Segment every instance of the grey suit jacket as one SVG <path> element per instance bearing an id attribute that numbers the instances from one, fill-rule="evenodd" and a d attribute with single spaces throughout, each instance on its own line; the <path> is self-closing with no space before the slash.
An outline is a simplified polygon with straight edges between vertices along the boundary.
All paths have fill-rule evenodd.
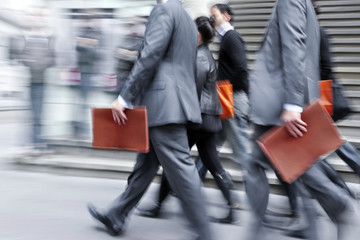
<path id="1" fill-rule="evenodd" d="M 220 115 L 222 109 L 217 91 L 216 80 L 217 74 L 215 61 L 208 47 L 204 43 L 198 47 L 197 58 L 197 73 L 196 82 L 198 94 L 200 98 L 200 103 L 201 113 L 209 114 L 214 115 Z"/>
<path id="2" fill-rule="evenodd" d="M 251 119 L 255 123 L 261 125 L 282 125 L 280 117 L 285 103 L 297 105 L 302 107 L 306 104 L 317 98 L 319 94 L 318 83 L 320 77 L 319 70 L 319 45 L 320 45 L 318 21 L 312 5 L 311 0 L 278 0 L 274 8 L 268 24 L 263 43 L 257 55 L 253 70 L 250 77 L 250 97 L 252 109 Z"/>
<path id="3" fill-rule="evenodd" d="M 196 69 L 197 37 L 197 29 L 193 21 L 183 8 L 180 1 L 176 0 L 170 0 L 164 3 L 156 5 L 150 14 L 144 38 L 144 44 L 139 57 L 130 74 L 129 79 L 125 87 L 120 94 L 126 101 L 135 104 L 145 105 L 148 112 L 148 119 L 149 127 L 159 126 L 169 124 L 183 124 L 187 122 L 201 123 L 201 116 L 195 81 Z"/>

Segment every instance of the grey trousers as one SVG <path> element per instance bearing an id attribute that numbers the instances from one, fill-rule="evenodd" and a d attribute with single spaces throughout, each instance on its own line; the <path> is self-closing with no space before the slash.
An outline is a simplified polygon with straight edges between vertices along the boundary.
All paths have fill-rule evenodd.
<path id="1" fill-rule="evenodd" d="M 246 170 L 247 163 L 249 158 L 248 148 L 249 150 L 249 140 L 248 131 L 249 129 L 248 122 L 250 110 L 249 100 L 247 94 L 242 91 L 238 92 L 234 92 L 233 96 L 234 104 L 234 117 L 229 119 L 223 119 L 222 124 L 223 128 L 219 133 L 218 145 L 221 146 L 227 139 L 230 144 L 233 151 L 234 160 L 238 163 Z"/>
<path id="2" fill-rule="evenodd" d="M 149 153 L 139 153 L 136 162 L 134 169 L 128 180 L 128 185 L 126 189 L 114 202 L 105 214 L 119 226 L 123 225 L 129 213 L 138 203 L 152 181 L 158 170 L 160 163 L 166 176 L 171 188 L 178 196 L 182 204 L 185 215 L 190 221 L 190 225 L 200 240 L 212 240 L 209 227 L 208 216 L 205 210 L 205 202 L 201 192 L 201 182 L 194 163 L 189 153 L 189 149 L 186 129 L 185 125 L 173 125 L 164 126 L 149 128 L 150 144 L 150 149 Z"/>
<path id="3" fill-rule="evenodd" d="M 297 189 L 300 189 L 299 194 L 305 206 L 302 207 L 309 226 L 308 239 L 317 239 L 315 220 L 311 212 L 314 208 L 309 200 L 309 196 L 308 191 L 317 200 L 329 216 L 330 218 L 335 219 L 345 208 L 347 201 L 347 199 L 343 197 L 343 190 L 338 187 L 332 182 L 327 177 L 316 164 L 295 181 Z M 265 169 L 273 169 L 273 168 L 269 161 L 256 142 L 256 140 L 264 133 L 269 130 L 272 126 L 265 126 L 255 125 L 253 139 L 252 138 L 253 150 L 248 167 L 248 173 L 246 177 L 246 191 L 250 204 L 255 215 L 256 225 L 260 227 L 261 223 L 264 219 L 269 197 L 269 184 L 265 173 Z"/>
<path id="4" fill-rule="evenodd" d="M 30 95 L 31 97 L 32 115 L 33 119 L 32 124 L 32 143 L 36 146 L 34 147 L 38 147 L 37 144 L 43 143 L 43 139 L 41 138 L 42 118 L 43 101 L 44 95 L 44 83 L 31 83 Z"/>

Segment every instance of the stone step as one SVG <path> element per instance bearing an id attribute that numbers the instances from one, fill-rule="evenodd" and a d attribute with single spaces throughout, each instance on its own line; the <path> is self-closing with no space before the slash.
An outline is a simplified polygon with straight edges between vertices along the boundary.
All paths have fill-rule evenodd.
<path id="1" fill-rule="evenodd" d="M 127 158 L 126 152 L 119 152 L 118 158 L 109 158 L 93 157 L 77 155 L 58 155 L 60 154 L 45 155 L 36 158 L 30 157 L 18 157 L 12 158 L 16 168 L 52 173 L 56 173 L 68 175 L 76 175 L 96 177 L 127 179 L 133 169 L 135 161 L 135 158 Z M 347 165 L 334 154 L 327 158 L 328 162 L 332 165 L 347 182 L 358 183 L 359 179 Z M 243 188 L 244 178 L 243 172 L 239 168 L 226 166 L 223 167 L 230 173 L 235 184 L 238 189 Z M 266 171 L 266 174 L 273 193 L 284 194 L 277 178 L 273 171 Z M 216 187 L 214 180 L 210 173 L 208 172 L 205 178 L 204 185 L 208 187 Z M 161 166 L 154 181 L 158 182 L 162 172 Z M 227 161 L 227 158 L 221 158 L 222 162 Z"/>
<path id="2" fill-rule="evenodd" d="M 349 53 L 353 53 L 357 55 L 360 53 L 360 46 L 358 47 L 350 47 L 346 46 L 346 47 L 335 46 L 333 47 L 332 47 L 331 51 L 336 54 Z"/>
<path id="3" fill-rule="evenodd" d="M 127 179 L 133 169 L 135 162 L 135 155 L 131 158 L 127 158 L 127 152 L 118 152 L 118 157 L 116 158 L 102 157 L 87 156 L 76 154 L 77 155 L 70 154 L 54 154 L 44 155 L 36 158 L 32 157 L 24 157 L 24 155 L 19 156 L 12 159 L 15 164 L 15 168 L 25 169 L 29 170 L 45 172 L 52 172 L 69 175 L 76 175 L 109 178 L 114 178 Z M 238 168 L 230 167 L 224 163 L 224 168 L 228 171 L 237 187 L 242 187 L 244 178 L 242 171 Z M 211 174 L 207 173 L 204 183 L 206 186 L 215 187 L 216 185 Z M 275 174 L 269 172 L 267 174 L 271 185 L 278 185 L 278 184 Z M 160 166 L 155 181 L 159 181 L 159 177 L 162 173 L 162 170 Z M 222 161 L 226 162 L 231 160 L 225 157 Z"/>
<path id="4" fill-rule="evenodd" d="M 346 120 L 360 120 L 360 106 L 355 105 L 351 105 L 352 110 L 353 112 L 347 116 Z"/>
<path id="5" fill-rule="evenodd" d="M 336 38 L 331 38 L 330 40 L 331 44 L 345 44 L 345 46 L 348 46 L 348 44 L 353 44 L 360 45 L 360 37 L 338 37 Z"/>
<path id="6" fill-rule="evenodd" d="M 352 7 L 356 9 L 357 10 L 360 5 L 358 0 L 331 1 L 325 0 L 324 1 L 318 0 L 317 4 L 322 12 L 330 12 L 334 11 L 341 12 L 350 11 Z M 259 0 L 254 1 L 248 0 L 231 0 L 233 1 L 229 1 L 229 2 L 233 9 L 237 10 L 238 9 L 250 9 L 267 8 L 271 8 L 274 6 L 275 0 L 269 0 L 265 1 Z"/>
<path id="7" fill-rule="evenodd" d="M 360 121 L 358 120 L 347 119 L 337 123 L 339 130 L 346 138 L 357 137 L 359 136 L 358 132 L 360 131 Z"/>
<path id="8" fill-rule="evenodd" d="M 356 20 L 347 20 L 345 19 L 341 21 L 335 20 L 337 21 L 327 21 L 321 20 L 319 21 L 321 26 L 327 28 L 325 29 L 338 28 L 358 28 L 360 25 L 360 18 Z"/>
<path id="9" fill-rule="evenodd" d="M 333 1 L 323 0 L 317 0 L 316 3 L 318 6 L 323 7 L 337 7 L 335 8 L 346 6 L 359 6 L 360 4 L 358 0 L 345 0 L 341 1 L 337 0 Z"/>
<path id="10" fill-rule="evenodd" d="M 343 79 L 338 79 L 338 80 L 342 85 L 344 89 L 344 91 L 360 91 L 360 81 L 357 79 L 345 79 L 341 78 Z"/>
<path id="11" fill-rule="evenodd" d="M 344 67 L 348 66 L 352 64 L 354 65 L 358 65 L 360 62 L 360 57 L 358 56 L 344 56 L 340 54 L 339 55 L 341 56 L 337 56 L 336 52 L 335 55 L 333 53 L 333 63 L 340 67 Z M 358 55 L 358 53 L 354 53 L 353 55 Z M 343 63 L 347 64 L 343 66 L 339 64 L 345 64 Z M 353 67 L 355 66 L 350 66 Z"/>
<path id="12" fill-rule="evenodd" d="M 276 0 L 230 0 L 229 3 L 232 7 L 234 5 L 251 4 L 255 4 L 260 5 L 268 3 L 270 3 L 274 4 Z"/>
<path id="13" fill-rule="evenodd" d="M 350 29 L 345 29 L 347 28 L 343 29 L 329 29 L 328 31 L 329 35 L 333 38 L 342 37 L 358 37 L 360 34 L 360 28 L 354 29 L 356 30 Z M 265 28 L 263 29 L 242 29 L 241 31 L 241 35 L 243 35 L 245 37 L 263 37 L 264 31 L 265 33 Z"/>
<path id="14" fill-rule="evenodd" d="M 274 5 L 275 1 L 268 2 L 264 2 L 260 4 L 258 2 L 244 3 L 234 3 L 234 1 L 230 1 L 231 6 L 235 13 L 236 10 L 248 10 L 248 9 L 252 10 L 259 9 L 272 9 Z"/>
<path id="15" fill-rule="evenodd" d="M 328 32 L 332 38 L 349 36 L 354 37 L 358 37 L 360 34 L 360 28 L 359 28 L 355 30 L 351 29 L 346 29 L 346 28 L 344 29 L 329 29 Z M 341 21 L 341 19 L 338 19 L 338 21 Z"/>
<path id="16" fill-rule="evenodd" d="M 105 165 L 108 163 L 126 161 L 124 162 L 130 161 L 134 162 L 136 158 L 137 153 L 133 152 L 113 150 L 107 150 L 92 148 L 91 144 L 91 140 L 78 140 L 70 139 L 66 140 L 62 139 L 51 139 L 47 140 L 49 148 L 53 151 L 55 155 L 58 155 L 61 157 L 56 159 L 57 161 L 62 160 L 71 163 L 71 159 L 66 160 L 63 156 L 72 156 L 76 159 L 75 163 L 81 164 L 81 161 L 85 161 L 96 162 L 96 159 L 105 159 Z M 233 160 L 232 150 L 226 142 L 223 146 L 218 149 L 219 153 L 219 157 L 225 169 L 231 169 L 240 170 L 241 166 Z M 344 128 L 354 126 L 360 127 L 360 120 L 356 121 L 352 120 L 344 120 L 337 123 L 339 128 L 344 127 Z M 346 136 L 345 138 L 350 142 L 360 149 L 360 137 L 358 138 L 355 136 Z M 195 160 L 198 156 L 198 152 L 195 145 L 191 150 L 191 155 Z M 251 135 L 251 131 L 249 131 L 249 135 Z"/>
<path id="17" fill-rule="evenodd" d="M 319 7 L 321 14 L 338 13 L 351 13 L 360 12 L 360 5 L 358 1 L 357 3 L 353 3 L 348 5 L 336 6 L 337 7 L 326 5 L 319 6 Z"/>
<path id="18" fill-rule="evenodd" d="M 332 61 L 336 63 L 339 62 L 354 62 L 359 63 L 360 57 L 359 58 L 360 51 L 360 47 L 339 47 L 337 46 L 332 48 L 332 52 L 334 57 L 334 61 Z M 259 50 L 260 44 L 261 43 L 246 43 L 246 46 L 247 54 L 257 54 L 255 53 Z M 214 50 L 218 49 L 218 44 L 215 44 L 209 49 Z"/>
<path id="19" fill-rule="evenodd" d="M 332 153 L 331 155 L 326 158 L 326 161 L 331 164 L 333 168 L 337 171 L 344 180 L 344 181 L 354 183 L 359 183 L 360 179 L 347 164 L 336 155 L 336 153 Z"/>
<path id="20" fill-rule="evenodd" d="M 345 73 L 352 74 L 350 73 L 356 74 L 360 74 L 360 69 L 356 67 L 336 67 L 333 69 L 335 73 Z"/>
<path id="21" fill-rule="evenodd" d="M 360 19 L 360 17 L 356 16 L 356 14 L 360 12 L 360 5 L 348 5 L 350 6 L 338 7 L 337 8 L 331 7 L 323 7 L 319 10 L 321 10 L 321 14 L 319 16 L 319 20 L 322 21 L 323 19 L 327 19 L 334 20 L 330 18 L 329 17 L 330 14 L 338 14 L 337 18 L 343 18 L 344 20 L 353 19 Z M 262 5 L 256 8 L 254 8 L 255 5 L 245 5 L 244 3 L 245 8 L 241 5 L 235 8 L 233 8 L 233 12 L 235 16 L 233 21 L 239 21 L 239 20 L 238 16 L 255 15 L 270 15 L 272 12 L 273 8 L 273 4 Z M 346 14 L 345 18 L 343 13 L 347 13 Z M 347 16 L 350 14 L 355 14 L 353 15 Z M 252 9 L 251 6 L 253 6 L 254 7 Z M 321 16 L 325 15 L 325 17 Z"/>
<path id="22" fill-rule="evenodd" d="M 346 140 L 356 147 L 359 151 L 360 147 L 360 136 L 356 136 L 354 137 L 347 137 Z"/>
<path id="23" fill-rule="evenodd" d="M 359 20 L 360 18 L 359 14 L 358 12 L 354 13 L 347 13 L 337 12 L 335 13 L 322 13 L 319 15 L 318 16 L 319 21 L 326 20 L 331 21 L 338 20 L 342 21 L 343 20 L 351 20 L 349 19 L 355 20 Z"/>
<path id="24" fill-rule="evenodd" d="M 350 99 L 352 104 L 355 105 L 359 105 L 360 97 L 360 91 L 348 90 L 350 91 L 345 91 L 343 92 L 346 97 Z"/>
<path id="25" fill-rule="evenodd" d="M 246 9 L 242 8 L 234 8 L 233 10 L 234 16 L 235 14 L 234 21 L 239 21 L 238 16 L 242 16 L 265 15 L 270 15 L 272 12 L 272 7 L 267 7 L 265 8 L 250 8 Z"/>

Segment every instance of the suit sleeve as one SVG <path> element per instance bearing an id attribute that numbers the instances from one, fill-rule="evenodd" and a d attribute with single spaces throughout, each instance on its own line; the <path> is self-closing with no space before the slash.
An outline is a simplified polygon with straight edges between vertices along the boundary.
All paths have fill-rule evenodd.
<path id="1" fill-rule="evenodd" d="M 132 102 L 143 88 L 149 84 L 149 82 L 153 80 L 153 75 L 159 63 L 165 54 L 172 37 L 173 27 L 173 21 L 169 14 L 160 3 L 159 5 L 155 6 L 150 15 L 144 38 L 143 47 L 137 60 L 130 74 L 125 88 L 121 92 L 120 94 L 126 102 Z"/>
<path id="2" fill-rule="evenodd" d="M 306 16 L 306 1 L 302 0 L 279 0 L 278 5 L 278 21 L 280 33 L 282 54 L 283 72 L 285 80 L 285 104 L 290 104 L 302 107 L 304 103 L 304 94 L 307 81 L 305 71 L 306 66 L 305 62 L 306 50 L 306 25 L 307 21 Z"/>

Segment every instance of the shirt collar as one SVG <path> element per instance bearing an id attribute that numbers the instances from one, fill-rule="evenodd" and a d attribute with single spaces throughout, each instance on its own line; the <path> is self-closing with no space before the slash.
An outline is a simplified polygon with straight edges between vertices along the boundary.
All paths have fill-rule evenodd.
<path id="1" fill-rule="evenodd" d="M 234 30 L 234 27 L 228 22 L 226 22 L 222 24 L 216 28 L 216 32 L 222 37 L 230 30 Z"/>

